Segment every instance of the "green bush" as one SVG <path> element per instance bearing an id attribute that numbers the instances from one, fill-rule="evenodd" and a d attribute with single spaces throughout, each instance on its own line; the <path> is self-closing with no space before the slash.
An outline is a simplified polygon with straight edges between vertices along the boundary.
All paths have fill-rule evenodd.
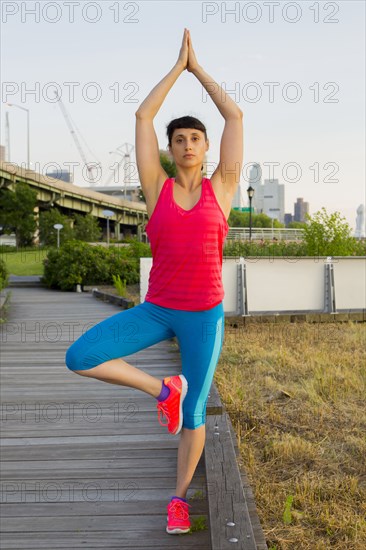
<path id="1" fill-rule="evenodd" d="M 130 246 L 126 247 L 127 253 L 129 257 L 137 258 L 144 257 L 151 257 L 152 255 L 151 248 L 149 244 L 141 242 L 136 239 L 132 239 L 130 240 L 126 240 L 126 241 L 129 245 Z"/>
<path id="2" fill-rule="evenodd" d="M 352 255 L 357 256 L 366 256 L 366 240 L 364 239 L 360 240 L 356 239 L 354 239 L 355 243 L 354 244 L 354 249 Z"/>
<path id="3" fill-rule="evenodd" d="M 8 273 L 7 268 L 5 263 L 1 258 L 0 260 L 0 291 L 7 286 L 8 280 Z"/>
<path id="4" fill-rule="evenodd" d="M 228 241 L 225 245 L 223 253 L 224 256 L 247 257 L 261 257 L 265 256 L 276 257 L 299 257 L 306 256 L 306 244 L 303 242 L 288 242 L 280 241 L 274 242 L 270 241 L 266 241 L 262 243 L 257 241 Z"/>
<path id="5" fill-rule="evenodd" d="M 108 254 L 107 259 L 109 274 L 109 280 L 113 282 L 113 276 L 120 276 L 125 279 L 127 284 L 133 284 L 138 282 L 140 277 L 139 270 L 139 259 L 130 256 L 127 247 L 119 248 L 115 247 L 106 248 Z"/>
<path id="6" fill-rule="evenodd" d="M 356 244 L 356 239 L 351 236 L 351 229 L 345 218 L 341 216 L 339 212 L 328 214 L 324 207 L 312 216 L 307 215 L 308 223 L 304 229 L 304 240 L 307 246 L 307 255 L 312 256 L 346 256 L 353 255 Z"/>
<path id="7" fill-rule="evenodd" d="M 139 259 L 135 257 L 128 247 L 119 248 L 113 247 L 92 246 L 84 242 L 73 240 L 62 245 L 59 250 L 55 249 L 50 250 L 47 258 L 44 262 L 44 275 L 43 279 L 46 285 L 51 288 L 58 288 L 62 290 L 73 290 L 77 284 L 82 285 L 113 284 L 113 276 L 125 279 L 127 284 L 139 282 Z"/>

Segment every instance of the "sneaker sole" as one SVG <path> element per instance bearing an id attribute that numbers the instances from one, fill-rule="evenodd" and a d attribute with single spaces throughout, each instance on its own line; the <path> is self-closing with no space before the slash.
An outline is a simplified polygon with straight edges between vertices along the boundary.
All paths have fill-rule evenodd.
<path id="1" fill-rule="evenodd" d="M 177 528 L 175 529 L 169 530 L 167 526 L 166 531 L 169 534 L 181 534 L 188 533 L 190 530 L 190 528 L 184 529 Z"/>
<path id="2" fill-rule="evenodd" d="M 182 383 L 182 390 L 180 400 L 179 421 L 178 427 L 174 434 L 175 435 L 179 434 L 181 430 L 183 422 L 183 402 L 186 396 L 188 389 L 188 383 L 184 375 L 179 375 L 180 378 Z"/>
<path id="3" fill-rule="evenodd" d="M 170 530 L 168 526 L 166 528 L 166 532 L 169 534 L 181 534 L 186 533 L 190 531 L 191 527 L 185 528 L 179 528 L 179 527 L 171 529 Z M 169 519 L 167 515 L 167 521 Z"/>

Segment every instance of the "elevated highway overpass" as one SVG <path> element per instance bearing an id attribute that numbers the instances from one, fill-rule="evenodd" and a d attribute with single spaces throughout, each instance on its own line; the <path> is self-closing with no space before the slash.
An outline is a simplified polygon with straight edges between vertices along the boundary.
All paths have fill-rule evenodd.
<path id="1" fill-rule="evenodd" d="M 0 187 L 14 191 L 19 181 L 27 184 L 37 192 L 37 199 L 38 203 L 35 214 L 37 215 L 40 211 L 56 207 L 64 214 L 70 216 L 74 213 L 90 214 L 98 218 L 102 229 L 106 231 L 106 219 L 103 215 L 103 210 L 112 210 L 115 214 L 110 219 L 110 226 L 111 236 L 118 239 L 134 235 L 140 240 L 146 240 L 146 235 L 144 230 L 148 220 L 146 205 L 142 202 L 134 202 L 107 195 L 47 176 L 20 167 L 14 163 L 0 161 Z"/>

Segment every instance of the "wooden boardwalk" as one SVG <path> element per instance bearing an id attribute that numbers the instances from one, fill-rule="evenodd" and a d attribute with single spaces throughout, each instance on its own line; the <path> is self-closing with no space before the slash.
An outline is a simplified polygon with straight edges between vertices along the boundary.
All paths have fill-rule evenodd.
<path id="1" fill-rule="evenodd" d="M 172 436 L 158 423 L 155 400 L 140 391 L 77 376 L 64 367 L 64 353 L 71 342 L 89 326 L 121 310 L 117 307 L 99 302 L 89 294 L 63 293 L 40 289 L 12 289 L 11 306 L 7 325 L 2 327 L 2 491 L 1 508 L 2 526 L 1 549 L 117 548 L 142 549 L 152 548 L 211 549 L 209 530 L 203 530 L 179 537 L 166 534 L 166 506 L 175 491 L 177 449 L 180 436 Z M 131 363 L 158 377 L 180 373 L 179 355 L 173 342 L 167 340 L 127 358 Z M 205 492 L 204 462 L 202 457 L 189 490 L 188 499 L 197 491 Z M 200 515 L 207 517 L 207 499 L 193 501 L 192 519 Z"/>
<path id="2" fill-rule="evenodd" d="M 187 495 L 188 500 L 198 491 L 204 498 L 190 500 L 192 522 L 203 516 L 209 528 L 174 537 L 166 533 L 166 506 L 175 491 L 177 450 L 180 436 L 172 436 L 158 423 L 155 400 L 140 391 L 77 376 L 64 366 L 65 351 L 74 340 L 92 325 L 121 310 L 117 307 L 96 300 L 91 294 L 61 293 L 39 288 L 14 288 L 12 292 L 8 323 L 1 327 L 2 434 L 1 473 L 1 509 L 2 525 L 1 548 L 22 550 L 95 548 L 116 549 L 204 549 L 221 548 L 211 542 L 212 521 L 208 507 L 206 467 L 209 458 L 206 452 L 202 455 Z M 127 361 L 157 377 L 180 373 L 180 357 L 175 342 L 168 340 L 127 357 Z M 236 548 L 248 548 L 239 542 L 230 546 Z"/>

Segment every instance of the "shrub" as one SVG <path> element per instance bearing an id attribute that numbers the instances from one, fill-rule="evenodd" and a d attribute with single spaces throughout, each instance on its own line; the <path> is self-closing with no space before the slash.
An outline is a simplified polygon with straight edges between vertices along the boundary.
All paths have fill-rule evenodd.
<path id="1" fill-rule="evenodd" d="M 129 245 L 130 246 L 126 247 L 127 253 L 129 257 L 137 258 L 144 257 L 151 257 L 152 255 L 151 248 L 149 244 L 141 242 L 136 239 L 126 239 L 126 241 Z"/>
<path id="2" fill-rule="evenodd" d="M 8 282 L 8 273 L 7 268 L 5 263 L 1 258 L 0 260 L 0 291 L 7 286 Z"/>
<path id="3" fill-rule="evenodd" d="M 366 256 L 366 240 L 364 239 L 360 240 L 356 239 L 355 240 L 353 255 L 356 256 Z"/>
<path id="4" fill-rule="evenodd" d="M 269 241 L 260 242 L 254 241 L 251 242 L 247 241 L 241 241 L 228 241 L 225 245 L 223 252 L 224 256 L 247 257 L 261 257 L 265 256 L 278 257 L 300 257 L 306 255 L 306 245 L 302 242 L 289 242 L 279 241 L 275 242 Z"/>
<path id="5" fill-rule="evenodd" d="M 307 255 L 312 256 L 318 255 L 321 256 L 344 256 L 353 255 L 356 244 L 356 240 L 351 235 L 351 229 L 349 225 L 339 212 L 335 212 L 331 214 L 327 213 L 324 207 L 312 216 L 306 215 L 309 222 L 304 229 L 304 240 L 307 246 Z"/>
<path id="6" fill-rule="evenodd" d="M 140 277 L 139 268 L 139 259 L 130 254 L 128 247 L 119 248 L 115 247 L 110 247 L 109 249 L 105 249 L 107 252 L 107 261 L 109 273 L 109 280 L 113 282 L 113 276 L 120 276 L 125 279 L 127 284 L 133 284 L 139 282 Z"/>
<path id="7" fill-rule="evenodd" d="M 128 247 L 119 249 L 114 247 L 106 248 L 99 246 L 92 246 L 84 242 L 74 240 L 66 243 L 58 249 L 51 249 L 44 263 L 44 275 L 43 279 L 46 285 L 51 288 L 58 288 L 62 290 L 73 290 L 78 283 L 82 286 L 97 284 L 113 284 L 113 277 L 120 277 L 125 280 L 127 284 L 139 282 L 139 259 L 133 256 Z"/>

